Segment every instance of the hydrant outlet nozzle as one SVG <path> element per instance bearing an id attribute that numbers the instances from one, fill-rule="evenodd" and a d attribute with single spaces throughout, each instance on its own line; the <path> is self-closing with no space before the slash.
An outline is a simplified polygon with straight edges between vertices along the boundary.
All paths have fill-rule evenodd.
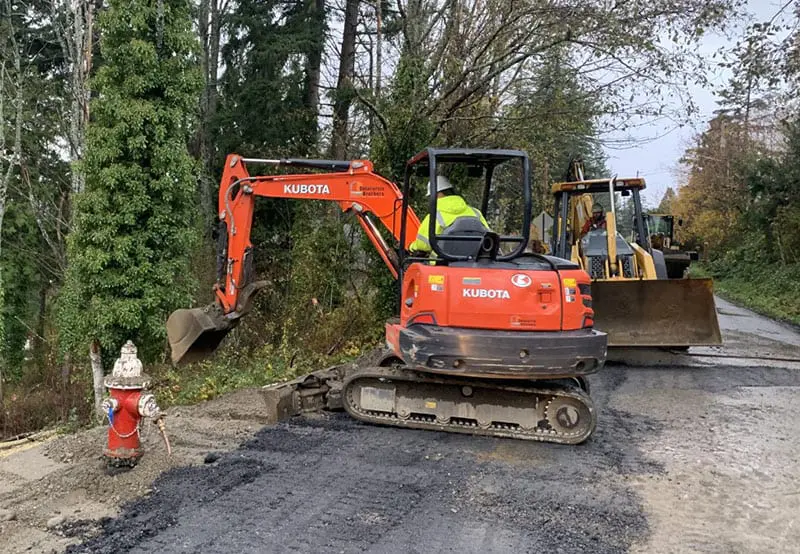
<path id="1" fill-rule="evenodd" d="M 159 416 L 154 422 L 157 426 L 164 440 L 167 451 L 167 455 L 170 456 L 172 452 L 170 443 L 166 432 L 166 428 L 163 416 Z"/>
<path id="2" fill-rule="evenodd" d="M 111 412 L 116 412 L 119 408 L 119 403 L 117 399 L 109 397 L 103 400 L 101 406 L 103 413 L 107 414 Z"/>
<path id="3" fill-rule="evenodd" d="M 161 415 L 161 411 L 156 402 L 155 396 L 152 394 L 144 394 L 140 396 L 138 404 L 138 411 L 140 416 L 149 418 L 156 419 Z"/>

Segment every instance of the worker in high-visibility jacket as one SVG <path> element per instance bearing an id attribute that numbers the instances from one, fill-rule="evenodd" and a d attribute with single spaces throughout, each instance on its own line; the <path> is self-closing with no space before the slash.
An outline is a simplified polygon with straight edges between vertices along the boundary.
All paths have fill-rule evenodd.
<path id="1" fill-rule="evenodd" d="M 469 217 L 478 219 L 489 231 L 489 226 L 480 211 L 468 205 L 462 197 L 456 194 L 450 181 L 445 176 L 437 176 L 436 184 L 437 202 L 437 210 L 435 231 L 436 235 L 443 234 L 457 219 Z M 427 214 L 420 225 L 416 239 L 409 247 L 409 251 L 413 252 L 428 253 L 432 251 L 428 235 L 430 214 Z M 432 192 L 432 186 L 429 181 L 426 197 L 429 197 Z"/>

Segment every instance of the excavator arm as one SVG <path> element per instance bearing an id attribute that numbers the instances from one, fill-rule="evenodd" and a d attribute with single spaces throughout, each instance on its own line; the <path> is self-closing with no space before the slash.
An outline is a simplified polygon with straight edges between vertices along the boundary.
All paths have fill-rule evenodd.
<path id="1" fill-rule="evenodd" d="M 235 153 L 227 157 L 220 185 L 218 215 L 220 222 L 217 283 L 215 287 L 215 303 L 204 308 L 177 310 L 168 319 L 167 330 L 174 363 L 198 360 L 213 352 L 224 337 L 251 308 L 253 296 L 267 283 L 253 279 L 253 246 L 250 239 L 256 198 L 261 197 L 306 200 L 324 200 L 334 202 L 345 212 L 353 214 L 394 277 L 399 276 L 399 262 L 395 250 L 386 242 L 376 224 L 376 218 L 398 242 L 401 235 L 402 192 L 395 184 L 374 172 L 372 162 L 365 160 L 347 161 L 243 158 Z M 283 175 L 251 175 L 245 164 L 321 169 L 329 172 Z M 406 217 L 405 249 L 415 240 L 419 226 L 419 219 L 409 207 Z"/>

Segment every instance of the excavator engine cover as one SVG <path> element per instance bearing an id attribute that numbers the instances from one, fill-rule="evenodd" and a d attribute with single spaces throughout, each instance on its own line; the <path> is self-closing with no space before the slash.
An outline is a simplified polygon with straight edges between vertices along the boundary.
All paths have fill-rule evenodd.
<path id="1" fill-rule="evenodd" d="M 201 360 L 214 352 L 227 333 L 238 323 L 238 318 L 234 319 L 224 316 L 216 305 L 212 304 L 204 308 L 180 309 L 173 312 L 168 319 L 166 327 L 169 342 L 171 349 L 171 356 L 173 363 L 188 363 Z"/>
<path id="2" fill-rule="evenodd" d="M 608 347 L 641 347 L 684 348 L 690 346 L 707 346 L 723 344 L 714 301 L 711 279 L 676 279 L 672 280 L 640 280 L 594 281 L 591 288 L 593 307 L 595 314 L 595 328 L 608 334 Z"/>

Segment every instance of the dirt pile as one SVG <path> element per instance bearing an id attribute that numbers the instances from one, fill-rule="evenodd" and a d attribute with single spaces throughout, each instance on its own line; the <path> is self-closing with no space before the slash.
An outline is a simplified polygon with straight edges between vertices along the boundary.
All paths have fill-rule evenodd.
<path id="1" fill-rule="evenodd" d="M 193 465 L 202 465 L 209 453 L 234 449 L 260 429 L 267 418 L 262 397 L 258 389 L 246 389 L 199 405 L 177 407 L 167 410 L 167 429 L 173 449 L 173 456 L 168 458 L 163 442 L 155 426 L 147 422 L 141 432 L 146 454 L 133 471 L 109 471 L 101 455 L 106 441 L 106 428 L 101 426 L 74 434 L 59 437 L 42 444 L 31 444 L 23 450 L 7 453 L 0 461 L 0 529 L 4 553 L 23 551 L 60 552 L 68 545 L 94 534 L 104 518 L 115 516 L 123 504 L 152 492 L 153 481 L 166 470 Z"/>

